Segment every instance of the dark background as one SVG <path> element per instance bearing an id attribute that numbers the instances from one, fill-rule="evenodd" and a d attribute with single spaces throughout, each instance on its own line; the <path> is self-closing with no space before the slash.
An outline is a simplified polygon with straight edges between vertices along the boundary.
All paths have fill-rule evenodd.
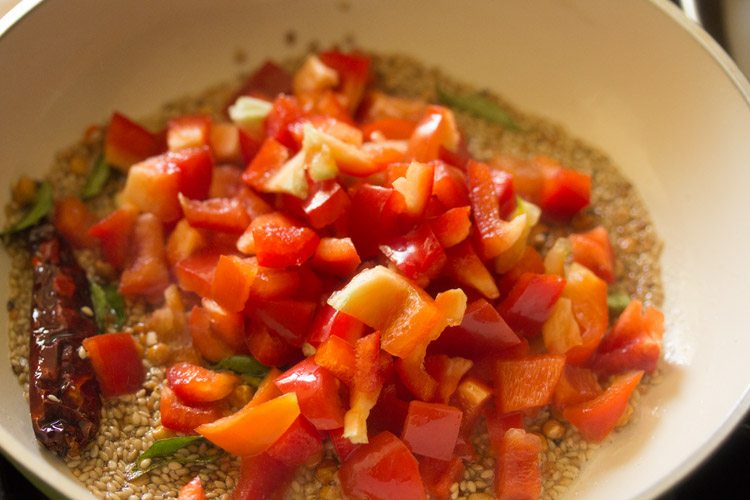
<path id="1" fill-rule="evenodd" d="M 727 440 L 710 458 L 688 477 L 660 498 L 661 500 L 700 498 L 744 499 L 750 497 L 750 493 L 747 489 L 747 479 L 750 475 L 750 416 L 746 418 Z M 47 498 L 37 490 L 0 454 L 0 498 L 32 500 L 39 500 Z M 721 4 L 718 0 L 699 1 L 699 15 L 704 26 L 719 43 L 726 47 L 726 36 L 723 28 Z M 680 0 L 672 0 L 675 4 L 680 5 Z"/>

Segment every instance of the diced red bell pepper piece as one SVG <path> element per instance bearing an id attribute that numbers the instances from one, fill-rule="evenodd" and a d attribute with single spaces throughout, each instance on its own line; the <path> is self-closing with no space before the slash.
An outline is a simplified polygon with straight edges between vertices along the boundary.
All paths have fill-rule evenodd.
<path id="1" fill-rule="evenodd" d="M 202 301 L 202 306 L 208 313 L 212 332 L 232 350 L 234 355 L 244 352 L 244 317 L 242 313 L 230 311 L 224 308 L 213 300 L 204 298 Z"/>
<path id="2" fill-rule="evenodd" d="M 169 285 L 170 279 L 165 257 L 164 240 L 162 224 L 154 215 L 146 213 L 140 215 L 136 220 L 132 238 L 130 254 L 120 278 L 119 291 L 125 295 L 138 295 L 150 298 L 160 297 L 164 290 Z"/>
<path id="3" fill-rule="evenodd" d="M 193 347 L 200 353 L 202 357 L 212 362 L 217 362 L 231 356 L 236 353 L 227 343 L 214 332 L 211 326 L 211 318 L 208 310 L 199 306 L 194 306 L 191 311 L 188 318 L 188 329 L 192 339 Z"/>
<path id="4" fill-rule="evenodd" d="M 125 172 L 132 165 L 158 153 L 162 146 L 161 142 L 157 136 L 116 111 L 112 116 L 108 125 L 105 139 L 104 156 L 107 163 Z"/>
<path id="5" fill-rule="evenodd" d="M 576 427 L 586 440 L 597 442 L 601 441 L 616 427 L 618 422 L 625 412 L 630 397 L 643 376 L 644 371 L 636 371 L 622 374 L 617 376 L 602 394 L 591 400 L 567 407 L 563 411 L 563 417 Z"/>
<path id="6" fill-rule="evenodd" d="M 349 234 L 356 247 L 361 258 L 366 259 L 378 254 L 378 245 L 396 234 L 396 203 L 393 189 L 367 184 L 363 184 L 357 188 L 352 197 L 352 202 L 349 214 Z"/>
<path id="7" fill-rule="evenodd" d="M 213 157 L 208 146 L 183 149 L 179 151 L 170 152 L 165 155 L 163 160 L 175 165 L 179 169 L 180 173 L 179 191 L 185 196 L 191 199 L 205 199 L 208 195 L 212 180 L 214 165 Z"/>
<path id="8" fill-rule="evenodd" d="M 420 119 L 423 115 L 427 105 L 424 100 L 416 98 L 399 97 L 391 95 L 375 90 L 370 90 L 365 100 L 362 112 L 363 122 L 370 122 L 390 118 L 403 119 L 415 121 Z"/>
<path id="9" fill-rule="evenodd" d="M 231 500 L 271 499 L 281 495 L 295 474 L 295 468 L 289 467 L 265 453 L 253 456 L 245 456 L 241 457 L 239 478 L 235 487 L 230 496 Z"/>
<path id="10" fill-rule="evenodd" d="M 574 347 L 566 353 L 568 364 L 581 365 L 590 359 L 599 345 L 608 327 L 609 319 L 609 312 L 607 304 L 607 284 L 586 268 L 574 262 L 569 269 L 566 277 L 567 283 L 562 295 L 571 300 L 574 315 L 581 330 L 582 344 Z"/>
<path id="11" fill-rule="evenodd" d="M 251 220 L 242 201 L 236 198 L 212 198 L 202 201 L 189 199 L 181 195 L 180 202 L 186 219 L 192 227 L 215 231 L 239 234 L 245 231 Z"/>
<path id="12" fill-rule="evenodd" d="M 266 324 L 273 333 L 291 345 L 297 347 L 302 346 L 308 334 L 316 309 L 316 304 L 312 302 L 286 299 L 282 300 L 265 301 L 257 303 L 253 311 L 253 317 Z"/>
<path id="13" fill-rule="evenodd" d="M 318 182 L 313 184 L 308 197 L 302 204 L 302 208 L 310 224 L 313 228 L 320 229 L 333 223 L 341 217 L 349 209 L 351 202 L 347 193 L 336 180 L 330 180 Z"/>
<path id="14" fill-rule="evenodd" d="M 569 238 L 572 246 L 573 260 L 590 269 L 599 277 L 610 284 L 614 282 L 614 254 L 607 231 L 604 227 L 599 226 L 589 231 L 579 234 L 571 234 Z"/>
<path id="15" fill-rule="evenodd" d="M 410 402 L 402 436 L 404 442 L 414 454 L 442 460 L 448 460 L 452 457 L 461 426 L 462 414 L 461 410 L 452 406 L 436 403 L 428 403 L 414 400 Z"/>
<path id="16" fill-rule="evenodd" d="M 219 305 L 232 312 L 238 312 L 243 310 L 247 302 L 252 284 L 255 279 L 258 268 L 257 261 L 252 258 L 243 258 L 227 255 L 221 255 L 216 265 L 211 286 L 211 296 Z"/>
<path id="17" fill-rule="evenodd" d="M 491 169 L 491 175 L 495 189 L 496 194 L 498 198 L 499 209 L 501 218 L 507 218 L 512 214 L 516 207 L 516 197 L 513 185 L 513 178 L 511 174 L 497 169 Z"/>
<path id="18" fill-rule="evenodd" d="M 361 446 L 360 444 L 354 444 L 347 438 L 343 438 L 343 428 L 342 428 L 329 431 L 329 436 L 333 445 L 335 453 L 340 463 L 345 462 L 352 452 Z"/>
<path id="19" fill-rule="evenodd" d="M 393 383 L 389 383 L 382 388 L 377 402 L 371 411 L 367 421 L 369 435 L 375 435 L 386 430 L 394 434 L 401 435 L 408 410 L 409 402 L 400 396 L 401 389 Z"/>
<path id="20" fill-rule="evenodd" d="M 318 430 L 327 430 L 339 428 L 344 425 L 344 407 L 339 394 L 339 384 L 333 374 L 316 364 L 313 359 L 309 358 L 299 363 L 285 372 L 275 380 L 276 386 L 284 393 L 296 392 L 302 413 Z"/>
<path id="21" fill-rule="evenodd" d="M 377 331 L 358 340 L 355 346 L 355 370 L 353 382 L 350 392 L 350 409 L 346 412 L 343 436 L 355 443 L 364 443 L 368 442 L 367 426 L 366 422 L 371 410 L 376 404 L 383 385 L 383 377 L 379 368 L 381 335 Z"/>
<path id="22" fill-rule="evenodd" d="M 320 455 L 323 450 L 322 439 L 318 431 L 304 416 L 300 415 L 287 430 L 266 452 L 266 454 L 289 467 L 297 467 L 304 464 L 314 457 Z"/>
<path id="23" fill-rule="evenodd" d="M 366 498 L 374 500 L 390 500 L 396 498 L 403 500 L 423 500 L 426 496 L 417 461 L 404 443 L 390 432 L 384 432 L 374 437 L 369 443 L 355 450 L 341 466 L 339 472 L 342 489 L 345 495 L 352 498 Z"/>
<path id="24" fill-rule="evenodd" d="M 245 96 L 262 97 L 270 100 L 274 98 L 279 94 L 287 94 L 291 93 L 292 83 L 292 75 L 286 70 L 274 62 L 269 60 L 260 65 L 250 76 L 238 93 L 229 104 L 231 104 L 240 96 Z"/>
<path id="25" fill-rule="evenodd" d="M 520 235 L 519 227 L 521 223 L 509 222 L 505 221 L 501 218 L 499 200 L 494 182 L 491 168 L 485 164 L 470 160 L 467 167 L 469 194 L 473 215 L 481 244 L 482 256 L 487 259 L 495 257 L 507 250 L 514 244 Z M 525 219 L 520 229 L 525 228 Z"/>
<path id="26" fill-rule="evenodd" d="M 440 159 L 441 149 L 456 150 L 460 141 L 460 137 L 453 114 L 450 110 L 441 106 L 432 105 L 427 107 L 425 113 L 417 125 L 409 141 L 409 155 L 413 160 L 424 162 Z"/>
<path id="27" fill-rule="evenodd" d="M 577 404 L 594 399 L 603 391 L 598 381 L 596 374 L 590 369 L 566 365 L 555 389 L 553 397 L 553 402 L 556 409 L 561 410 L 568 406 Z"/>
<path id="28" fill-rule="evenodd" d="M 284 146 L 295 150 L 299 148 L 299 144 L 292 130 L 293 125 L 303 117 L 303 111 L 298 101 L 295 97 L 281 94 L 277 96 L 273 102 L 272 109 L 266 117 L 264 123 L 267 140 L 274 140 Z M 257 155 L 260 156 L 262 149 Z"/>
<path id="29" fill-rule="evenodd" d="M 461 381 L 456 390 L 454 397 L 457 407 L 461 409 L 463 413 L 462 428 L 462 434 L 468 436 L 472 431 L 486 404 L 490 402 L 493 394 L 491 387 L 476 378 L 472 376 L 467 376 Z"/>
<path id="30" fill-rule="evenodd" d="M 205 146 L 209 144 L 209 137 L 212 121 L 210 116 L 202 115 L 196 115 L 194 116 L 181 116 L 176 118 L 170 119 L 167 125 L 167 145 L 170 151 L 176 151 L 187 148 Z"/>
<path id="31" fill-rule="evenodd" d="M 362 132 L 366 140 L 408 140 L 415 130 L 417 123 L 412 120 L 400 118 L 384 118 L 370 122 L 361 126 Z"/>
<path id="32" fill-rule="evenodd" d="M 243 170 L 233 165 L 224 165 L 220 164 L 215 166 L 213 172 L 208 194 L 208 198 L 229 198 L 237 196 L 243 186 L 242 177 Z"/>
<path id="33" fill-rule="evenodd" d="M 504 414 L 500 413 L 493 408 L 489 408 L 485 413 L 485 419 L 491 448 L 496 457 L 500 455 L 504 437 L 506 432 L 511 429 L 524 429 L 524 421 L 523 414 L 519 412 L 508 413 Z"/>
<path id="34" fill-rule="evenodd" d="M 467 359 L 458 357 L 450 357 L 439 354 L 427 356 L 425 360 L 425 366 L 427 373 L 431 375 L 438 385 L 435 401 L 442 403 L 447 404 L 464 376 L 473 367 L 473 362 Z"/>
<path id="35" fill-rule="evenodd" d="M 460 326 L 446 328 L 434 343 L 430 345 L 430 350 L 456 356 L 462 356 L 474 359 L 484 356 L 496 354 L 503 350 L 518 344 L 520 340 L 493 306 L 483 298 L 468 304 Z"/>
<path id="36" fill-rule="evenodd" d="M 281 167 L 291 156 L 289 149 L 271 136 L 265 140 L 257 153 L 253 158 L 242 175 L 242 180 L 251 187 L 257 191 L 264 192 L 268 182 Z"/>
<path id="37" fill-rule="evenodd" d="M 416 359 L 411 357 L 404 359 L 396 359 L 394 365 L 396 372 L 403 384 L 413 396 L 422 401 L 433 401 L 437 392 L 437 381 L 427 372 L 421 359 Z"/>
<path id="38" fill-rule="evenodd" d="M 192 480 L 183 486 L 179 491 L 178 495 L 177 500 L 206 500 L 205 492 L 202 485 L 201 481 L 200 476 L 195 476 Z"/>
<path id="39" fill-rule="evenodd" d="M 559 276 L 553 275 L 526 273 L 521 276 L 507 296 L 498 306 L 499 313 L 508 324 L 515 332 L 528 336 L 532 336 L 539 333 L 543 324 L 550 315 L 555 304 L 561 295 L 565 286 L 565 280 Z"/>
<path id="40" fill-rule="evenodd" d="M 220 258 L 221 254 L 215 250 L 211 249 L 205 249 L 194 254 L 178 262 L 174 267 L 174 271 L 178 284 L 183 290 L 193 292 L 204 298 L 212 297 L 212 284 L 216 267 Z"/>
<path id="41" fill-rule="evenodd" d="M 404 213 L 411 217 L 421 217 L 431 196 L 434 177 L 434 165 L 430 163 L 411 162 L 402 176 L 395 179 L 392 183 L 393 188 L 403 196 L 404 200 Z"/>
<path id="42" fill-rule="evenodd" d="M 646 372 L 652 372 L 656 369 L 661 353 L 662 339 L 664 331 L 664 315 L 658 310 L 651 307 L 644 308 L 640 300 L 632 300 L 619 317 L 612 330 L 603 340 L 591 363 L 594 369 L 600 374 L 609 375 L 634 370 L 642 370 Z"/>
<path id="43" fill-rule="evenodd" d="M 249 403 L 243 408 L 228 416 L 207 424 L 200 425 L 196 431 L 214 444 L 237 456 L 257 455 L 266 451 L 287 431 L 300 415 L 300 410 L 296 396 L 292 393 L 283 395 L 268 401 L 258 404 Z"/>
<path id="44" fill-rule="evenodd" d="M 370 58 L 365 55 L 357 53 L 345 53 L 337 51 L 327 51 L 319 54 L 318 56 L 325 65 L 333 69 L 338 73 L 340 80 L 339 85 L 337 89 L 344 98 L 345 106 L 352 115 L 357 108 L 363 96 L 369 78 L 370 64 Z"/>
<path id="45" fill-rule="evenodd" d="M 543 212 L 554 217 L 567 218 L 571 217 L 589 205 L 591 196 L 591 176 L 587 174 L 563 167 L 558 163 L 548 158 L 541 157 L 535 160 L 543 164 L 543 184 L 540 201 L 540 206 Z"/>
<path id="46" fill-rule="evenodd" d="M 240 381 L 236 375 L 226 372 L 217 372 L 191 363 L 183 362 L 171 366 L 167 371 L 167 381 L 169 386 L 182 401 L 190 405 L 198 405 L 222 400 L 230 394 Z"/>
<path id="47" fill-rule="evenodd" d="M 292 297 L 298 292 L 302 285 L 302 280 L 298 269 L 281 269 L 259 266 L 257 274 L 250 291 L 250 298 L 254 300 L 272 300 Z"/>
<path id="48" fill-rule="evenodd" d="M 308 341 L 312 345 L 317 347 L 332 336 L 336 336 L 341 338 L 353 345 L 364 333 L 365 325 L 357 319 L 347 314 L 337 310 L 325 303 L 318 311 L 313 323 Z"/>
<path id="49" fill-rule="evenodd" d="M 172 268 L 178 264 L 182 260 L 186 259 L 204 248 L 209 244 L 209 240 L 205 237 L 203 232 L 191 226 L 189 222 L 183 218 L 174 227 L 167 240 L 165 252 L 167 261 Z"/>
<path id="50" fill-rule="evenodd" d="M 129 247 L 128 243 L 131 239 L 132 231 L 138 216 L 138 210 L 135 206 L 128 204 L 123 205 L 95 224 L 89 229 L 89 234 L 98 239 L 105 259 L 111 264 L 118 269 L 122 269 L 125 263 L 127 256 Z"/>
<path id="51" fill-rule="evenodd" d="M 471 225 L 470 214 L 471 208 L 468 206 L 451 208 L 442 214 L 427 221 L 435 236 L 444 248 L 448 248 L 456 245 L 463 241 L 469 236 L 472 224 Z"/>
<path id="52" fill-rule="evenodd" d="M 469 205 L 470 201 L 468 195 L 467 184 L 464 172 L 455 167 L 448 165 L 441 161 L 434 161 L 435 171 L 433 186 L 433 195 L 448 208 L 460 207 Z"/>
<path id="53" fill-rule="evenodd" d="M 429 280 L 437 276 L 446 264 L 447 258 L 442 246 L 428 225 L 422 224 L 415 229 L 404 235 L 389 240 L 379 247 L 381 251 L 395 266 L 405 276 L 416 281 Z"/>
<path id="54" fill-rule="evenodd" d="M 311 229 L 295 225 L 285 217 L 273 213 L 257 217 L 252 223 L 252 230 L 257 258 L 260 265 L 268 267 L 278 267 L 299 266 L 311 258 L 314 254 L 320 240 L 316 233 Z"/>
<path id="55" fill-rule="evenodd" d="M 543 406 L 550 402 L 556 385 L 561 375 L 565 362 L 565 357 L 561 355 L 537 355 L 515 360 L 502 360 L 497 363 L 496 380 L 496 408 L 502 413 L 507 413 L 535 408 Z"/>
<path id="56" fill-rule="evenodd" d="M 232 123 L 221 122 L 212 124 L 209 134 L 209 143 L 210 149 L 217 162 L 224 162 L 234 164 L 238 164 L 242 163 L 243 157 L 240 135 L 241 133 L 238 127 Z"/>
<path id="57" fill-rule="evenodd" d="M 312 260 L 312 266 L 320 272 L 344 278 L 351 276 L 360 264 L 361 260 L 353 243 L 350 238 L 321 238 Z"/>
<path id="58" fill-rule="evenodd" d="M 495 157 L 491 160 L 490 165 L 495 169 L 508 173 L 512 175 L 514 191 L 523 198 L 535 204 L 539 203 L 544 182 L 543 175 L 543 167 L 542 163 L 532 160 L 528 160 L 506 155 L 500 155 Z"/>
<path id="59" fill-rule="evenodd" d="M 78 197 L 66 197 L 55 202 L 54 215 L 53 223 L 58 232 L 72 245 L 77 248 L 92 248 L 96 246 L 97 240 L 92 237 L 89 232 L 95 221 L 94 215 L 90 212 L 85 204 Z"/>
<path id="60" fill-rule="evenodd" d="M 180 190 L 180 171 L 172 164 L 162 161 L 162 157 L 153 157 L 134 165 L 129 169 L 125 186 L 122 193 L 123 201 L 137 206 L 141 211 L 155 214 L 162 222 L 171 222 L 179 219 L 182 213 L 178 197 Z"/>
<path id="61" fill-rule="evenodd" d="M 447 500 L 451 498 L 451 493 L 450 489 L 454 483 L 460 482 L 464 472 L 464 464 L 462 459 L 457 457 L 453 457 L 446 461 L 427 457 L 419 457 L 420 473 L 427 491 L 432 499 L 439 500 Z"/>
<path id="62" fill-rule="evenodd" d="M 247 322 L 246 329 L 246 344 L 249 351 L 253 357 L 266 366 L 285 366 L 300 359 L 301 355 L 300 350 L 292 346 L 272 332 L 264 323 L 258 320 L 252 319 Z"/>
<path id="63" fill-rule="evenodd" d="M 215 421 L 222 417 L 222 413 L 217 405 L 190 406 L 180 401 L 174 392 L 167 386 L 162 386 L 160 390 L 160 405 L 161 425 L 165 428 L 180 432 L 189 433 L 193 433 L 196 427 L 208 423 Z"/>
<path id="64" fill-rule="evenodd" d="M 525 499 L 540 498 L 542 486 L 541 479 L 540 456 L 542 449 L 541 439 L 535 435 L 516 428 L 507 430 L 502 440 L 496 466 L 496 494 L 498 498 L 512 498 Z"/>
<path id="65" fill-rule="evenodd" d="M 316 364 L 326 369 L 335 375 L 340 380 L 348 385 L 353 384 L 354 377 L 356 370 L 356 362 L 354 346 L 342 338 L 335 336 L 330 336 L 326 341 L 320 344 L 315 353 L 314 358 Z"/>
<path id="66" fill-rule="evenodd" d="M 140 353 L 131 335 L 126 333 L 108 333 L 94 336 L 84 339 L 83 345 L 92 364 L 103 396 L 110 397 L 132 393 L 139 389 L 144 380 L 144 371 Z"/>
<path id="67" fill-rule="evenodd" d="M 448 260 L 446 266 L 446 274 L 460 284 L 474 289 L 481 293 L 486 298 L 491 300 L 499 297 L 499 292 L 495 280 L 477 254 L 472 245 L 472 243 L 468 238 L 457 245 L 446 249 Z"/>
<path id="68" fill-rule="evenodd" d="M 171 222 L 179 218 L 181 211 L 178 195 L 180 193 L 192 198 L 201 199 L 207 196 L 213 169 L 213 160 L 207 147 L 191 148 L 174 152 L 168 152 L 162 155 L 150 158 L 133 166 L 129 171 L 127 181 L 123 193 L 123 199 L 137 206 L 142 210 L 153 213 L 165 222 Z"/>
<path id="69" fill-rule="evenodd" d="M 526 245 L 519 259 L 509 270 L 504 273 L 498 282 L 498 286 L 501 296 L 507 296 L 523 274 L 527 273 L 544 274 L 545 270 L 544 261 L 539 253 L 531 245 Z"/>
<path id="70" fill-rule="evenodd" d="M 338 309 L 356 317 L 366 324 L 381 331 L 383 350 L 395 356 L 404 358 L 420 350 L 423 354 L 428 343 L 437 338 L 448 322 L 446 314 L 436 305 L 435 301 L 420 288 L 397 273 L 382 266 L 378 266 L 363 271 L 350 280 L 348 284 L 329 298 L 328 303 Z"/>

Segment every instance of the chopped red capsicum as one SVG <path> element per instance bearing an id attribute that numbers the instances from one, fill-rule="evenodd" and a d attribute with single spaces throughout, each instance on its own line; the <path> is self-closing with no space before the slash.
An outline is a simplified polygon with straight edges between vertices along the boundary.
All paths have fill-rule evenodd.
<path id="1" fill-rule="evenodd" d="M 243 258 L 227 255 L 221 255 L 216 265 L 211 286 L 211 295 L 216 302 L 229 311 L 238 312 L 244 309 L 249 296 L 251 287 L 257 273 L 258 267 L 257 261 L 253 258 Z"/>
<path id="2" fill-rule="evenodd" d="M 160 298 L 170 281 L 168 269 L 165 256 L 164 239 L 162 223 L 152 214 L 144 213 L 136 219 L 130 244 L 130 252 L 120 278 L 119 291 L 125 295 L 138 295 L 148 298 Z"/>
<path id="3" fill-rule="evenodd" d="M 295 393 L 283 395 L 255 406 L 250 403 L 233 414 L 210 423 L 201 425 L 194 430 L 214 444 L 237 456 L 243 456 L 256 455 L 265 451 L 273 445 L 290 427 L 301 413 Z"/>
<path id="4" fill-rule="evenodd" d="M 371 442 L 356 449 L 340 467 L 339 476 L 344 494 L 351 498 L 366 498 L 374 500 L 390 500 L 396 498 L 403 500 L 423 500 L 425 496 L 424 486 L 420 475 L 418 462 L 403 442 L 391 433 L 384 432 L 374 437 Z"/>
<path id="5" fill-rule="evenodd" d="M 614 253 L 609 238 L 607 230 L 601 226 L 597 227 L 584 233 L 570 235 L 569 239 L 571 243 L 573 256 L 573 260 L 590 269 L 599 277 L 610 284 L 614 282 Z"/>
<path id="6" fill-rule="evenodd" d="M 167 145 L 170 151 L 175 151 L 191 147 L 196 147 L 208 145 L 212 121 L 210 116 L 199 115 L 193 116 L 183 116 L 171 119 L 167 125 Z"/>
<path id="7" fill-rule="evenodd" d="M 293 393 L 297 395 L 302 414 L 319 430 L 327 430 L 339 428 L 344 425 L 344 407 L 339 394 L 339 383 L 331 372 L 317 365 L 311 357 L 302 361 L 279 376 L 275 382 L 280 391 L 284 393 Z"/>
<path id="8" fill-rule="evenodd" d="M 358 340 L 355 346 L 355 370 L 353 382 L 350 392 L 350 409 L 346 412 L 343 436 L 353 443 L 368 443 L 367 421 L 370 411 L 376 404 L 383 385 L 383 380 L 379 365 L 380 353 L 380 343 L 381 337 L 379 332 L 375 332 Z"/>
<path id="9" fill-rule="evenodd" d="M 515 360 L 502 360 L 497 362 L 496 381 L 496 408 L 502 413 L 507 413 L 541 407 L 549 403 L 565 365 L 565 359 L 563 355 L 542 355 L 530 356 Z"/>
<path id="10" fill-rule="evenodd" d="M 214 231 L 240 234 L 245 231 L 251 220 L 242 201 L 236 198 L 211 198 L 203 201 L 190 199 L 180 195 L 179 199 L 185 218 L 192 227 Z"/>
<path id="11" fill-rule="evenodd" d="M 499 313 L 513 330 L 526 336 L 532 336 L 539 333 L 543 324 L 551 313 L 565 286 L 565 279 L 555 275 L 525 273 L 519 279 L 506 297 L 498 306 Z"/>
<path id="12" fill-rule="evenodd" d="M 133 228 L 138 217 L 138 209 L 133 205 L 125 204 L 120 207 L 98 222 L 90 227 L 89 234 L 99 240 L 102 251 L 106 260 L 117 269 L 122 269 L 126 261 L 128 250 L 128 243 L 130 240 Z"/>
<path id="13" fill-rule="evenodd" d="M 168 386 L 163 386 L 160 390 L 160 405 L 161 425 L 166 428 L 175 431 L 187 433 L 193 433 L 196 427 L 208 423 L 214 422 L 222 417 L 221 409 L 216 405 L 208 404 L 210 405 L 191 406 L 182 402 Z"/>
<path id="14" fill-rule="evenodd" d="M 430 347 L 430 351 L 441 352 L 453 356 L 465 356 L 473 359 L 498 353 L 517 344 L 521 341 L 493 306 L 484 299 L 480 298 L 468 304 L 460 326 L 446 328 L 437 340 Z"/>
<path id="15" fill-rule="evenodd" d="M 542 450 L 542 445 L 540 437 L 520 429 L 513 428 L 506 431 L 499 448 L 499 453 L 497 457 L 495 490 L 498 498 L 540 498 L 542 486 L 540 462 L 540 454 Z"/>
<path id="16" fill-rule="evenodd" d="M 161 142 L 157 136 L 116 111 L 110 119 L 105 137 L 104 156 L 107 163 L 125 172 L 132 165 L 158 153 L 162 146 Z"/>
<path id="17" fill-rule="evenodd" d="M 664 317 L 662 312 L 652 307 L 644 308 L 642 302 L 638 300 L 632 300 L 619 317 L 612 330 L 602 341 L 592 361 L 592 365 L 599 374 L 609 375 L 634 370 L 642 370 L 646 372 L 653 372 L 656 368 L 661 355 L 662 339 L 664 331 Z"/>
<path id="18" fill-rule="evenodd" d="M 231 393 L 240 381 L 237 376 L 227 372 L 217 372 L 191 363 L 183 362 L 171 366 L 167 371 L 167 381 L 169 386 L 182 401 L 191 405 L 196 405 L 218 401 L 223 399 Z"/>
<path id="19" fill-rule="evenodd" d="M 296 225 L 284 217 L 273 213 L 257 217 L 252 223 L 252 232 L 255 243 L 256 256 L 260 265 L 270 267 L 279 267 L 298 266 L 310 259 L 314 254 L 320 239 L 314 231 L 308 228 Z"/>
<path id="20" fill-rule="evenodd" d="M 389 240 L 379 247 L 381 251 L 396 267 L 403 275 L 418 282 L 432 279 L 440 272 L 447 262 L 447 258 L 442 246 L 428 225 L 421 225 L 407 234 Z"/>
<path id="21" fill-rule="evenodd" d="M 644 371 L 635 371 L 616 376 L 609 387 L 601 394 L 594 399 L 570 406 L 563 410 L 563 417 L 576 427 L 585 439 L 596 442 L 601 441 L 616 427 L 618 422 L 626 411 L 629 399 L 643 376 Z"/>
<path id="22" fill-rule="evenodd" d="M 345 278 L 350 276 L 360 264 L 361 260 L 353 243 L 350 238 L 327 238 L 323 237 L 320 241 L 312 259 L 312 264 L 315 269 L 327 274 Z"/>
<path id="23" fill-rule="evenodd" d="M 539 157 L 535 161 L 542 164 L 543 184 L 540 199 L 540 206 L 543 212 L 554 217 L 565 218 L 571 217 L 589 205 L 591 196 L 591 176 L 562 166 L 557 162 L 545 157 Z"/>
<path id="24" fill-rule="evenodd" d="M 461 426 L 462 414 L 461 410 L 452 406 L 436 403 L 430 403 L 414 400 L 410 402 L 402 436 L 402 439 L 414 454 L 442 460 L 448 460 L 452 457 Z"/>
<path id="25" fill-rule="evenodd" d="M 83 341 L 83 345 L 92 364 L 102 393 L 107 398 L 134 392 L 139 389 L 144 379 L 144 371 L 139 351 L 131 335 L 126 333 L 110 333 L 88 337 Z"/>

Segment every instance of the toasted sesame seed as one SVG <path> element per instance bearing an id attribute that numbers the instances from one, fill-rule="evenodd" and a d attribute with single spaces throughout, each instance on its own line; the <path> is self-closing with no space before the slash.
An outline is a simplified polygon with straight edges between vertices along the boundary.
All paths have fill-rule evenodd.
<path id="1" fill-rule="evenodd" d="M 84 306 L 80 309 L 83 314 L 89 317 L 93 317 L 94 315 L 94 311 L 88 306 Z"/>

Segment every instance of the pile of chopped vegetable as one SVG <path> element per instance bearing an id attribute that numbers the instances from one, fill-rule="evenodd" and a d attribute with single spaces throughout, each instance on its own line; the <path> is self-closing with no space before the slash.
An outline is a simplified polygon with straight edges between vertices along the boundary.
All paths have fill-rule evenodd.
<path id="1" fill-rule="evenodd" d="M 479 160 L 470 156 L 451 107 L 519 129 L 509 116 L 480 96 L 452 95 L 438 88 L 441 106 L 371 90 L 368 57 L 334 51 L 309 56 L 293 76 L 271 62 L 258 69 L 228 107 L 226 117 L 184 116 L 172 119 L 165 130 L 154 134 L 117 112 L 107 126 L 103 156 L 83 189 L 82 198 L 95 197 L 117 170 L 127 176 L 116 210 L 97 222 L 77 197 L 56 201 L 54 227 L 75 247 L 97 248 L 119 275 L 119 295 L 153 304 L 148 326 L 168 350 L 148 353 L 168 367 L 160 405 L 162 426 L 185 436 L 158 443 L 133 465 L 131 478 L 149 472 L 138 465 L 146 459 L 154 466 L 176 449 L 201 439 L 242 458 L 235 498 L 268 498 L 281 493 L 300 466 L 318 458 L 329 441 L 339 460 L 338 480 L 343 494 L 351 498 L 450 498 L 452 484 L 461 480 L 465 462 L 476 459 L 471 437 L 486 424 L 496 462 L 495 489 L 498 498 L 535 498 L 541 496 L 540 438 L 524 425 L 545 407 L 576 428 L 586 440 L 599 442 L 611 433 L 628 409 L 628 401 L 644 374 L 655 370 L 661 353 L 663 314 L 609 290 L 615 279 L 615 255 L 603 226 L 559 238 L 542 256 L 531 241 L 539 220 L 562 227 L 590 204 L 591 177 L 546 157 Z M 83 341 L 105 397 L 136 391 L 143 381 L 142 354 L 127 333 L 104 333 Z M 112 285 L 91 284 L 98 325 L 123 324 L 123 305 Z M 183 498 L 198 498 L 203 489 L 198 478 L 182 488 Z M 32 213 L 12 230 L 22 230 L 35 222 Z M 51 204 L 48 184 L 36 197 Z"/>

